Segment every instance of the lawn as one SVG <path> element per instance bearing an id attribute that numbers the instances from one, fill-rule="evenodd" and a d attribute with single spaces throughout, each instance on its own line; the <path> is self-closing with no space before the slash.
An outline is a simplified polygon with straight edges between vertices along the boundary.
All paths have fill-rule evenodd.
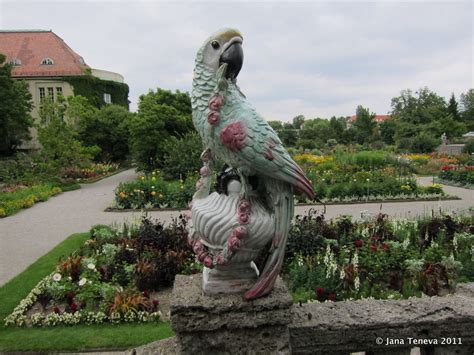
<path id="1" fill-rule="evenodd" d="M 0 352 L 13 351 L 72 351 L 102 349 L 124 349 L 144 344 L 169 337 L 173 335 L 169 323 L 153 323 L 149 324 L 94 325 L 96 326 L 81 325 L 72 327 L 66 326 L 61 326 L 45 328 L 32 328 L 0 327 Z M 69 254 L 80 247 L 90 237 L 89 233 L 79 233 L 70 236 L 45 255 L 40 258 L 19 275 L 0 288 L 0 317 L 2 321 L 42 278 L 49 274 L 61 257 Z"/>

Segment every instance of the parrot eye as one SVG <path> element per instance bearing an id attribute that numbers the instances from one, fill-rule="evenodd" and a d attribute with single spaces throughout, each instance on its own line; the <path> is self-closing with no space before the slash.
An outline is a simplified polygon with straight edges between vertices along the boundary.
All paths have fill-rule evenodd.
<path id="1" fill-rule="evenodd" d="M 220 46 L 219 42 L 215 40 L 211 42 L 211 46 L 215 49 L 218 49 Z"/>

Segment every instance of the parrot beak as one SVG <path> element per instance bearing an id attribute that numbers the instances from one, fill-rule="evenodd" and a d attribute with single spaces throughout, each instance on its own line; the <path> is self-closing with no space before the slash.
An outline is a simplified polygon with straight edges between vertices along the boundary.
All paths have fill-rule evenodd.
<path id="1" fill-rule="evenodd" d="M 240 38 L 235 38 L 225 50 L 220 57 L 220 66 L 224 63 L 228 64 L 227 70 L 225 76 L 228 79 L 234 80 L 238 75 L 242 67 L 243 63 L 243 55 L 242 42 Z"/>

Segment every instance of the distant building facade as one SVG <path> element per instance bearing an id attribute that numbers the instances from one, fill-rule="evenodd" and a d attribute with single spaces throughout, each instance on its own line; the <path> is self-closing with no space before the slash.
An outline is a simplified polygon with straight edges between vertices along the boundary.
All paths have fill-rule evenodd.
<path id="1" fill-rule="evenodd" d="M 92 68 L 87 65 L 82 57 L 71 49 L 64 41 L 52 31 L 38 30 L 22 30 L 16 31 L 0 30 L 0 52 L 6 56 L 6 62 L 12 65 L 12 78 L 26 80 L 32 97 L 33 107 L 31 114 L 34 119 L 38 119 L 41 102 L 46 98 L 56 101 L 59 95 L 66 97 L 73 95 L 82 95 L 88 98 L 91 103 L 98 107 L 111 103 L 123 105 L 128 108 L 128 87 L 124 82 L 123 76 L 117 73 Z M 36 129 L 31 129 L 32 140 L 24 143 L 20 148 L 25 149 L 38 149 Z"/>
<path id="2" fill-rule="evenodd" d="M 389 115 L 375 115 L 374 119 L 377 124 L 379 124 L 387 120 L 391 119 L 391 116 Z M 352 116 L 350 116 L 347 120 L 347 127 L 349 128 L 353 125 L 357 118 L 356 114 Z"/>

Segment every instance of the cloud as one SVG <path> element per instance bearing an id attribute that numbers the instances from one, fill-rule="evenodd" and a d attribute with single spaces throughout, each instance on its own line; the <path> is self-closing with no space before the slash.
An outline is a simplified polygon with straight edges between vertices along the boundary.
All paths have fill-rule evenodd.
<path id="1" fill-rule="evenodd" d="M 52 29 L 60 36 L 93 67 L 120 72 L 130 86 L 130 98 L 134 110 L 139 95 L 157 87 L 190 91 L 195 53 L 207 36 L 217 29 L 224 27 L 238 27 L 244 35 L 245 63 L 239 78 L 239 85 L 260 113 L 270 119 L 290 120 L 302 112 L 307 118 L 352 115 L 357 105 L 361 104 L 380 114 L 390 111 L 390 100 L 403 89 L 426 86 L 444 96 L 453 92 L 457 95 L 472 87 L 473 11 L 471 1 L 339 2 L 320 1 L 314 2 L 243 2 L 187 1 L 183 2 L 153 1 L 75 1 L 61 2 L 0 0 L 0 25 L 1 29 L 36 28 Z"/>

